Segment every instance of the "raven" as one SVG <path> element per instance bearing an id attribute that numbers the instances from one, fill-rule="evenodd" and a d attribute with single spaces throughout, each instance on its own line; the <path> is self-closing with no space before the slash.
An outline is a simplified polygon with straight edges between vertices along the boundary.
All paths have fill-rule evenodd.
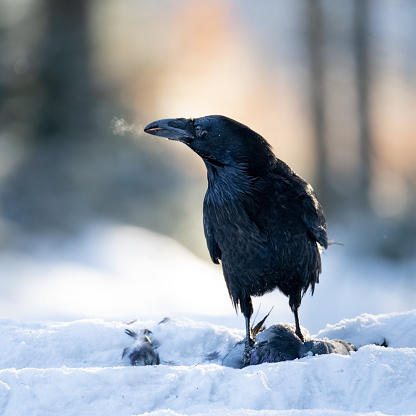
<path id="1" fill-rule="evenodd" d="M 325 215 L 312 187 L 286 164 L 275 156 L 268 142 L 261 136 L 243 124 L 221 115 L 213 115 L 194 119 L 177 118 L 154 121 L 143 130 L 152 135 L 160 136 L 186 144 L 203 159 L 207 169 L 208 186 L 203 205 L 203 220 L 205 237 L 212 261 L 217 264 L 221 261 L 224 277 L 230 297 L 235 308 L 239 306 L 246 321 L 246 345 L 243 362 L 249 363 L 251 349 L 254 344 L 250 326 L 250 318 L 253 312 L 251 296 L 260 296 L 277 288 L 289 298 L 289 304 L 295 317 L 296 335 L 304 342 L 299 323 L 298 312 L 302 297 L 309 287 L 313 293 L 321 271 L 321 250 L 328 247 Z"/>

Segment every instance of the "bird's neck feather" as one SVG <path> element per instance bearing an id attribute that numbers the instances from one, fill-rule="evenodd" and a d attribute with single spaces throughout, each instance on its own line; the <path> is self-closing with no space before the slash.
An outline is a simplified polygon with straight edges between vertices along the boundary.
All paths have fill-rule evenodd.
<path id="1" fill-rule="evenodd" d="M 248 174 L 244 166 L 232 166 L 228 165 L 221 167 L 207 166 L 208 189 L 207 194 L 211 193 L 216 195 L 216 197 L 224 201 L 231 201 L 254 196 L 256 185 L 259 179 Z"/>

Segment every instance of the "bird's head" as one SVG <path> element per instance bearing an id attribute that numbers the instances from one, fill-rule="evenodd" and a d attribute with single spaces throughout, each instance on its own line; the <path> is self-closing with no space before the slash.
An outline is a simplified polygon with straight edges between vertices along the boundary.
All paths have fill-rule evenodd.
<path id="1" fill-rule="evenodd" d="M 240 166 L 250 170 L 250 167 L 257 169 L 268 166 L 274 159 L 270 146 L 264 138 L 246 126 L 229 118 L 219 115 L 213 115 L 194 119 L 177 118 L 173 119 L 164 119 L 152 122 L 143 129 L 146 133 L 182 142 L 188 146 L 203 159 L 207 166 L 216 168 L 230 166 Z"/>

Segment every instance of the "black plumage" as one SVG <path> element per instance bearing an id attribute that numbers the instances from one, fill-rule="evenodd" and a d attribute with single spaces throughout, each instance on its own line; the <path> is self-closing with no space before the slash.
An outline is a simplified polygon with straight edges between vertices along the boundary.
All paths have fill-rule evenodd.
<path id="1" fill-rule="evenodd" d="M 250 318 L 253 312 L 251 296 L 260 296 L 277 288 L 288 297 L 290 306 L 295 316 L 296 333 L 303 342 L 303 337 L 299 326 L 298 311 L 303 294 L 311 287 L 312 294 L 321 272 L 320 250 L 328 247 L 325 216 L 311 186 L 299 176 L 285 163 L 277 158 L 266 140 L 248 127 L 224 116 L 208 116 L 195 119 L 164 119 L 149 124 L 144 131 L 151 134 L 183 142 L 202 158 L 207 168 L 208 185 L 203 208 L 204 231 L 212 261 L 217 264 L 221 260 L 224 276 L 231 299 L 235 307 L 239 306 L 246 319 L 247 343 L 245 362 L 249 359 L 249 350 L 253 342 L 250 331 Z"/>

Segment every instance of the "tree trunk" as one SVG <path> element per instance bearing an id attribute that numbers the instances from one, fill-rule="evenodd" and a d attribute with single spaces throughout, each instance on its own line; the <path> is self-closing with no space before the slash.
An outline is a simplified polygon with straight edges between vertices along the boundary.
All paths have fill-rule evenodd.
<path id="1" fill-rule="evenodd" d="M 372 164 L 371 156 L 372 152 L 372 142 L 370 120 L 370 70 L 368 25 L 369 23 L 369 5 L 368 0 L 354 0 L 354 42 L 355 64 L 356 83 L 357 93 L 357 111 L 359 132 L 360 170 L 359 203 L 363 209 L 369 208 L 369 198 L 371 182 Z"/>
<path id="2" fill-rule="evenodd" d="M 310 106 L 312 119 L 313 135 L 316 151 L 316 163 L 317 175 L 315 187 L 320 199 L 326 207 L 331 203 L 331 190 L 329 180 L 329 170 L 328 155 L 326 143 L 325 79 L 324 31 L 325 21 L 322 6 L 320 0 L 310 0 L 306 2 L 306 36 L 307 54 L 310 76 Z"/>

